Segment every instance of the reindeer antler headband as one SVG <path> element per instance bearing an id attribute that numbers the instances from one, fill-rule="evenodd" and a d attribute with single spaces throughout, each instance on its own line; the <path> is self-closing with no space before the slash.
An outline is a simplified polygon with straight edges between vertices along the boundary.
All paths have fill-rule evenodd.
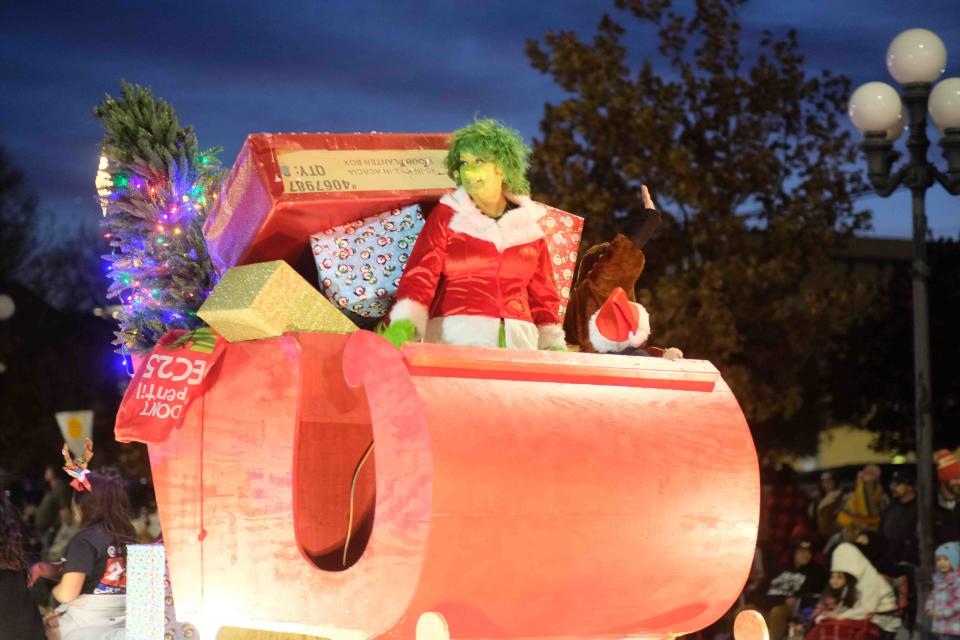
<path id="1" fill-rule="evenodd" d="M 92 486 L 87 476 L 89 474 L 88 465 L 93 456 L 93 446 L 92 441 L 88 438 L 85 444 L 84 456 L 72 459 L 68 445 L 65 443 L 62 451 L 65 461 L 64 471 L 75 479 L 70 484 L 76 491 L 81 492 L 85 491 L 92 492 Z"/>

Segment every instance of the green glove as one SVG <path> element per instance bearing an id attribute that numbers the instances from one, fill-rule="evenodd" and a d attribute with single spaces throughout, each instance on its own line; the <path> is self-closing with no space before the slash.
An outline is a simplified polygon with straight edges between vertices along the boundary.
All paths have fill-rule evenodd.
<path id="1" fill-rule="evenodd" d="M 401 319 L 393 322 L 386 326 L 381 324 L 377 327 L 376 332 L 396 346 L 397 348 L 401 348 L 404 343 L 413 340 L 416 334 L 416 330 L 412 321 L 407 319 Z"/>

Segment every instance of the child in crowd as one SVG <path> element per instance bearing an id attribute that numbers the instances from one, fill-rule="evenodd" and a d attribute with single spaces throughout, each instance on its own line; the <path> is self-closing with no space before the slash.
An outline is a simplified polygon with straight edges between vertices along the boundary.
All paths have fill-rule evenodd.
<path id="1" fill-rule="evenodd" d="M 805 637 L 808 631 L 816 624 L 826 619 L 835 617 L 843 610 L 850 607 L 855 603 L 857 595 L 856 586 L 856 578 L 839 571 L 835 571 L 830 574 L 827 584 L 814 608 L 810 609 L 798 609 L 789 627 L 788 640 Z"/>
<path id="2" fill-rule="evenodd" d="M 926 601 L 926 611 L 933 617 L 932 630 L 935 637 L 944 640 L 951 638 L 960 638 L 960 578 L 957 574 L 957 570 L 960 566 L 960 543 L 954 542 L 949 542 L 939 546 L 936 550 L 936 569 L 933 588 Z"/>
<path id="3" fill-rule="evenodd" d="M 856 578 L 841 571 L 833 571 L 830 576 L 828 584 L 821 597 L 819 602 L 810 619 L 818 623 L 822 619 L 832 617 L 844 610 L 853 606 L 857 599 Z"/>
<path id="4" fill-rule="evenodd" d="M 864 621 L 865 625 L 870 624 L 874 625 L 873 635 L 877 635 L 884 640 L 892 640 L 902 623 L 898 614 L 896 598 L 890 585 L 877 571 L 860 549 L 854 544 L 845 542 L 837 546 L 831 556 L 831 587 L 838 590 L 840 597 L 834 610 L 818 613 L 814 619 L 817 624 L 810 632 L 815 633 L 821 624 L 826 624 L 830 619 Z"/>

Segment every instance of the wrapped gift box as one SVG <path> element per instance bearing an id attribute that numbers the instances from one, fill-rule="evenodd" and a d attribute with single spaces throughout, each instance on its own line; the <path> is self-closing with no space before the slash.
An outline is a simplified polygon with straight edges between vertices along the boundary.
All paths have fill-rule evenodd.
<path id="1" fill-rule="evenodd" d="M 163 544 L 127 545 L 127 581 L 125 635 L 126 640 L 185 640 L 199 637 L 194 627 L 188 623 L 181 624 L 177 621 L 166 564 L 166 554 Z"/>
<path id="2" fill-rule="evenodd" d="M 313 271 L 308 239 L 313 233 L 418 202 L 428 212 L 442 195 L 455 187 L 444 166 L 448 134 L 323 134 L 255 134 L 247 138 L 205 226 L 204 232 L 213 263 L 221 270 L 238 265 L 281 259 L 294 266 L 306 277 Z"/>
<path id="3" fill-rule="evenodd" d="M 162 545 L 127 545 L 127 591 L 126 598 L 127 612 L 125 628 L 127 637 L 131 640 L 162 640 L 166 629 L 165 612 L 165 586 L 166 570 L 164 549 Z"/>
<path id="4" fill-rule="evenodd" d="M 584 222 L 583 218 L 551 207 L 547 207 L 547 213 L 540 220 L 554 265 L 554 272 L 561 299 L 560 312 L 560 319 L 562 323 L 569 300 Z"/>
<path id="5" fill-rule="evenodd" d="M 311 244 L 317 267 L 321 290 L 332 303 L 363 318 L 382 318 L 391 306 L 405 265 L 424 223 L 420 205 L 412 205 L 405 208 L 388 211 L 376 216 L 333 228 L 311 237 Z"/>
<path id="6" fill-rule="evenodd" d="M 234 267 L 227 272 L 198 311 L 198 316 L 214 329 L 229 342 L 259 339 L 279 336 L 288 331 L 318 331 L 348 333 L 358 328 L 309 283 L 284 262 L 277 261 Z"/>

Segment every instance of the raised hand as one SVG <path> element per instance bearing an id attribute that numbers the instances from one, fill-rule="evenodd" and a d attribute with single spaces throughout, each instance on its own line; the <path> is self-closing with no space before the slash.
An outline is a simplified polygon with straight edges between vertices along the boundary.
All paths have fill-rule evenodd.
<path id="1" fill-rule="evenodd" d="M 648 189 L 646 185 L 641 185 L 641 192 L 644 208 L 649 209 L 654 209 L 656 208 L 651 197 Z"/>

